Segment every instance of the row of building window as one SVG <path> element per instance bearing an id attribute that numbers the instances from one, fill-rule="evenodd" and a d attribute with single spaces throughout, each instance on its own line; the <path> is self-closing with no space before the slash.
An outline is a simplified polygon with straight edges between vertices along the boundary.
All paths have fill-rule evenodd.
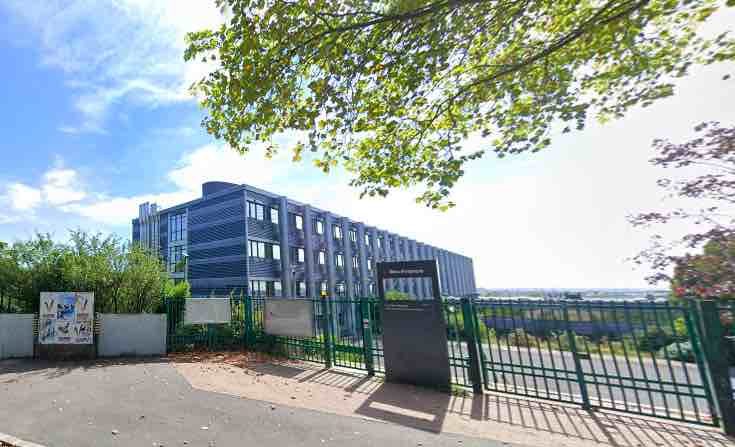
<path id="1" fill-rule="evenodd" d="M 279 260 L 281 259 L 280 246 L 279 244 L 275 244 L 263 242 L 259 241 L 249 240 L 249 256 L 254 257 L 265 259 L 272 259 Z"/>
<path id="2" fill-rule="evenodd" d="M 277 207 L 266 206 L 257 202 L 252 201 L 248 201 L 248 217 L 258 220 L 267 221 L 277 225 L 279 221 L 279 211 Z M 181 241 L 186 239 L 187 227 L 186 213 L 179 213 L 169 216 L 169 237 L 171 242 Z M 293 225 L 297 230 L 303 231 L 303 217 L 298 214 L 290 214 Z M 324 235 L 325 224 L 322 219 L 317 218 L 315 222 L 315 233 L 319 235 Z M 333 236 L 335 240 L 343 240 L 343 235 L 342 227 L 338 225 L 333 225 Z M 349 229 L 349 235 L 350 241 L 357 244 L 357 233 L 355 229 Z M 365 246 L 371 246 L 371 235 L 366 233 L 364 237 Z M 383 245 L 383 237 L 379 236 L 376 241 L 378 249 L 382 249 Z M 398 244 L 398 249 L 402 251 L 403 245 L 402 240 Z"/>
<path id="3" fill-rule="evenodd" d="M 261 241 L 249 240 L 249 256 L 259 258 L 281 260 L 280 245 Z M 305 261 L 305 252 L 304 248 L 298 247 L 292 247 L 291 255 L 294 263 L 303 264 Z M 315 259 L 318 265 L 322 266 L 326 265 L 326 251 L 320 250 L 316 252 Z M 335 268 L 344 269 L 344 254 L 340 253 L 335 253 Z M 354 269 L 360 269 L 358 256 L 352 256 L 352 265 Z M 368 272 L 373 270 L 373 260 L 369 257 L 366 263 Z"/>
<path id="4" fill-rule="evenodd" d="M 282 286 L 280 281 L 262 280 L 249 280 L 249 294 L 256 296 L 281 297 L 283 293 Z M 305 281 L 294 281 L 291 292 L 292 296 L 301 297 L 307 297 L 309 292 Z M 345 282 L 338 282 L 335 284 L 334 297 L 345 297 L 347 292 Z M 316 284 L 319 289 L 319 295 L 328 295 L 328 283 L 325 281 L 321 281 Z M 359 282 L 353 284 L 356 297 L 362 295 L 361 284 Z M 375 295 L 375 283 L 368 283 L 368 295 Z"/>
<path id="5" fill-rule="evenodd" d="M 252 201 L 247 201 L 248 209 L 248 217 L 258 220 L 264 221 L 268 221 L 274 224 L 279 224 L 279 211 L 277 207 L 269 207 L 259 203 Z"/>
<path id="6" fill-rule="evenodd" d="M 277 207 L 268 206 L 252 201 L 248 201 L 248 217 L 259 220 L 268 221 L 274 224 L 278 224 L 279 220 L 279 211 Z M 296 230 L 303 231 L 304 227 L 303 215 L 293 213 L 289 215 L 292 225 Z M 325 230 L 325 224 L 324 220 L 316 217 L 314 230 L 316 235 L 323 235 Z M 334 240 L 343 240 L 343 231 L 341 225 L 335 224 L 332 229 Z M 357 232 L 354 228 L 349 230 L 349 237 L 351 242 L 357 244 Z M 364 242 L 367 247 L 371 246 L 372 238 L 367 232 L 364 236 Z M 383 236 L 378 236 L 376 243 L 379 250 L 383 248 Z M 399 250 L 403 250 L 403 243 L 399 240 L 398 245 Z M 184 233 L 186 227 L 184 218 Z M 396 247 L 394 242 L 394 248 Z"/>
<path id="7" fill-rule="evenodd" d="M 292 290 L 294 296 L 299 297 L 304 297 L 308 296 L 309 291 L 305 281 L 295 281 Z M 346 286 L 346 282 L 339 282 L 335 283 L 334 297 L 346 297 L 347 293 Z M 325 281 L 321 281 L 316 284 L 319 290 L 319 295 L 328 295 L 328 283 Z M 362 296 L 362 292 L 361 283 L 357 282 L 353 284 L 355 296 Z M 368 294 L 372 296 L 375 294 L 375 284 L 371 282 L 372 283 L 368 283 Z"/>

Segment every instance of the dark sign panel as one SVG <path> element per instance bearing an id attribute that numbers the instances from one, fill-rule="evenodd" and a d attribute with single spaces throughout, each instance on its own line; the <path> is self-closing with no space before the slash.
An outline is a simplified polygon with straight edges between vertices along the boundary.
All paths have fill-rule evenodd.
<path id="1" fill-rule="evenodd" d="M 383 345 L 386 375 L 388 381 L 440 388 L 450 388 L 450 372 L 445 324 L 439 286 L 436 261 L 377 262 L 379 294 L 383 304 Z M 385 300 L 385 280 L 396 280 L 403 278 L 431 278 L 433 299 L 415 300 Z"/>

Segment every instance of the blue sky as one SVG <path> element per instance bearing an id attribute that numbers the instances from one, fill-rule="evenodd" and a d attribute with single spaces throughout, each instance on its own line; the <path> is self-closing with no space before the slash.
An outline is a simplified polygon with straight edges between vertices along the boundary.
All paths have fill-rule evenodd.
<path id="1" fill-rule="evenodd" d="M 546 152 L 498 160 L 490 155 L 471 165 L 453 195 L 458 207 L 444 214 L 413 204 L 414 191 L 400 191 L 383 200 L 357 200 L 357 192 L 349 188 L 344 173 L 325 176 L 307 164 L 292 164 L 286 151 L 270 162 L 256 152 L 242 158 L 200 129 L 201 112 L 186 88 L 207 69 L 201 65 L 183 63 L 184 32 L 219 23 L 216 7 L 205 1 L 121 0 L 28 2 L 0 0 L 0 58 L 3 62 L 0 115 L 0 240 L 24 239 L 41 230 L 64 238 L 69 228 L 116 233 L 127 239 L 139 203 L 150 200 L 166 206 L 197 197 L 202 181 L 221 180 L 252 184 L 473 257 L 480 287 L 644 287 L 646 273 L 625 260 L 647 245 L 648 232 L 630 228 L 625 215 L 665 207 L 654 180 L 663 173 L 647 165 L 654 137 L 681 140 L 691 135 L 692 126 L 707 119 L 735 124 L 735 83 L 721 80 L 724 74 L 735 72 L 732 64 L 698 69 L 677 85 L 677 95 L 603 126 L 593 122 L 585 131 L 558 137 Z M 735 21 L 735 12 L 719 13 L 703 33 L 716 33 Z M 674 227 L 665 232 L 672 236 L 688 228 Z M 293 136 L 283 135 L 282 146 L 287 147 Z M 472 148 L 480 142 L 472 138 L 465 144 Z"/>

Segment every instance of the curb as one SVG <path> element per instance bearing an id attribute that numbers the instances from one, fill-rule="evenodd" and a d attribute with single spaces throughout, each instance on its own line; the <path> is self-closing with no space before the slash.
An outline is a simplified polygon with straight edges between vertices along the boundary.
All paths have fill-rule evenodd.
<path id="1" fill-rule="evenodd" d="M 0 447 L 45 447 L 45 446 L 38 444 L 22 440 L 7 434 L 0 432 Z"/>

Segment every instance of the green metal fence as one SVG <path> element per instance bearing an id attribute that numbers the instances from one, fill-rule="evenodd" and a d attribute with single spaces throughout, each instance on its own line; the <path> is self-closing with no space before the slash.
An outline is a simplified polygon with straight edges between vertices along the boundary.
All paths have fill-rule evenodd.
<path id="1" fill-rule="evenodd" d="M 708 425 L 721 425 L 729 432 L 735 431 L 735 412 L 729 368 L 733 360 L 735 328 L 732 323 L 735 303 L 717 305 L 712 302 L 689 304 L 630 302 L 542 301 L 465 299 L 444 301 L 443 306 L 447 330 L 449 361 L 453 384 L 473 388 L 476 393 L 486 390 L 577 404 L 589 409 L 598 408 Z M 375 299 L 309 299 L 314 307 L 314 336 L 303 338 L 279 337 L 266 334 L 264 328 L 265 297 L 242 297 L 231 299 L 232 319 L 230 323 L 217 325 L 184 325 L 184 300 L 166 301 L 169 330 L 168 345 L 170 351 L 190 349 L 255 349 L 294 359 L 365 371 L 370 375 L 384 372 L 381 303 Z"/>
<path id="2" fill-rule="evenodd" d="M 716 426 L 718 421 L 704 365 L 704 356 L 695 307 L 666 304 L 602 302 L 569 302 L 489 300 L 475 303 L 481 361 L 483 365 L 486 387 L 491 390 L 579 404 L 588 408 L 600 408 Z"/>
<path id="3" fill-rule="evenodd" d="M 167 335 L 167 350 L 171 352 L 204 349 L 209 350 L 238 349 L 245 345 L 245 323 L 246 319 L 245 306 L 246 298 L 231 298 L 231 322 L 224 324 L 195 324 L 189 325 L 185 324 L 185 299 L 166 299 L 165 304 L 168 328 Z"/>

